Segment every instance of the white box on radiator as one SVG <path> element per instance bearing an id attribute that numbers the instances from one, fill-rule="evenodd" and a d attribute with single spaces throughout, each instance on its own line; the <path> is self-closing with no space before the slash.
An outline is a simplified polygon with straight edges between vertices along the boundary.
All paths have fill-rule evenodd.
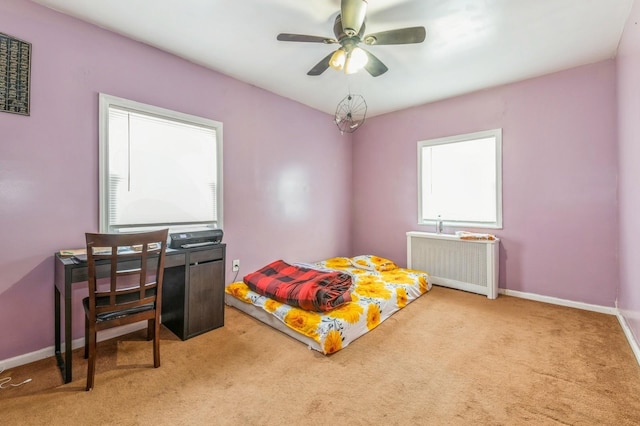
<path id="1" fill-rule="evenodd" d="M 454 235 L 411 231 L 406 233 L 407 237 L 407 268 L 424 271 L 430 274 L 432 283 L 443 286 L 485 295 L 490 299 L 495 299 L 498 294 L 499 260 L 499 239 L 493 240 L 464 240 Z"/>

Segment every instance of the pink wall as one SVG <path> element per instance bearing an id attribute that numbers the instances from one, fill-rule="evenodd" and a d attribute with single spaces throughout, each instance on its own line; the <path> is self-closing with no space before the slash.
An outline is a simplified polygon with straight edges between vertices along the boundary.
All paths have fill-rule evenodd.
<path id="1" fill-rule="evenodd" d="M 619 146 L 619 160 L 620 264 L 620 285 L 618 295 L 618 307 L 634 335 L 636 343 L 640 344 L 640 285 L 637 280 L 640 276 L 640 246 L 637 239 L 640 234 L 640 191 L 638 187 L 640 180 L 640 29 L 640 2 L 636 1 L 629 18 L 619 48 L 617 63 L 618 75 Z"/>
<path id="2" fill-rule="evenodd" d="M 504 229 L 495 231 L 501 238 L 501 288 L 613 307 L 621 272 L 620 304 L 640 335 L 640 293 L 631 279 L 638 274 L 633 239 L 640 224 L 634 216 L 640 197 L 632 185 L 637 180 L 639 98 L 621 93 L 638 94 L 639 46 L 636 26 L 626 29 L 624 55 L 619 59 L 621 152 L 621 266 L 618 270 L 618 214 L 616 202 L 617 140 L 616 66 L 613 60 L 373 118 L 353 136 L 340 136 L 329 116 L 225 76 L 23 0 L 1 0 L 0 5 L 0 31 L 33 43 L 31 115 L 27 117 L 0 113 L 0 224 L 5 242 L 0 249 L 0 360 L 53 346 L 53 253 L 60 248 L 82 247 L 84 232 L 98 230 L 97 102 L 99 91 L 224 122 L 224 227 L 228 259 L 241 258 L 241 275 L 279 257 L 291 261 L 312 261 L 330 256 L 375 253 L 405 264 L 407 230 L 433 230 L 416 224 L 416 143 L 420 140 L 499 127 L 503 127 Z M 81 310 L 75 309 L 74 339 L 82 336 Z M 84 289 L 73 294 L 77 309 Z M 227 262 L 227 280 L 233 278 Z"/>
<path id="3" fill-rule="evenodd" d="M 417 225 L 417 141 L 496 128 L 503 128 L 503 229 L 494 231 L 501 238 L 500 281 L 501 288 L 599 305 L 614 306 L 618 279 L 616 175 L 617 171 L 616 86 L 615 61 L 604 62 L 459 97 L 369 119 L 364 127 L 354 134 L 354 194 L 352 246 L 354 253 L 375 253 L 406 265 L 406 230 L 433 231 L 433 227 Z"/>
<path id="4" fill-rule="evenodd" d="M 2 232 L 0 257 L 0 360 L 53 346 L 53 253 L 62 248 L 82 247 L 85 231 L 98 231 L 98 92 L 102 92 L 216 120 L 224 123 L 224 228 L 228 259 L 241 259 L 241 275 L 280 257 L 289 261 L 310 261 L 336 255 L 349 255 L 350 216 L 351 140 L 341 136 L 329 116 L 160 51 L 65 16 L 25 0 L 1 0 L 0 5 L 0 31 L 33 44 L 31 116 L 0 113 L 0 221 Z M 79 301 L 84 291 L 74 293 L 74 339 L 82 336 L 82 314 Z M 227 261 L 227 280 L 233 278 Z"/>

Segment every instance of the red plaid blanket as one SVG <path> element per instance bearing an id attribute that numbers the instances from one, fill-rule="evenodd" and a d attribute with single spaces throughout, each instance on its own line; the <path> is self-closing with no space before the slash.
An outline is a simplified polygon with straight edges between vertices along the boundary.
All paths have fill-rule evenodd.
<path id="1" fill-rule="evenodd" d="M 350 292 L 351 280 L 350 275 L 336 271 L 326 272 L 308 268 L 290 265 L 281 260 L 278 260 L 244 277 L 244 282 L 255 292 L 291 306 L 295 306 L 305 310 L 322 312 L 330 310 L 351 300 Z"/>

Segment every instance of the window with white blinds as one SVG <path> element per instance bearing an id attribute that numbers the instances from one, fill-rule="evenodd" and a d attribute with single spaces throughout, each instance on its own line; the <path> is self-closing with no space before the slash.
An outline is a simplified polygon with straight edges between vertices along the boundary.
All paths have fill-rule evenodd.
<path id="1" fill-rule="evenodd" d="M 120 232 L 157 227 L 169 227 L 174 230 L 188 228 L 192 229 L 222 227 L 222 123 L 102 94 L 100 94 L 100 232 Z"/>

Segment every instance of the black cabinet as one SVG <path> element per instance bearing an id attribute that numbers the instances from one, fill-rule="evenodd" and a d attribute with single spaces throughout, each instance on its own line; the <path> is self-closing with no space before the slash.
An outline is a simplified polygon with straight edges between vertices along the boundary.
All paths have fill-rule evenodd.
<path id="1" fill-rule="evenodd" d="M 179 256 L 172 256 L 175 266 L 170 263 L 168 256 L 165 267 L 162 297 L 162 323 L 180 338 L 184 340 L 214 329 L 224 325 L 224 294 L 225 272 L 225 244 L 180 250 L 185 257 L 179 260 Z"/>

